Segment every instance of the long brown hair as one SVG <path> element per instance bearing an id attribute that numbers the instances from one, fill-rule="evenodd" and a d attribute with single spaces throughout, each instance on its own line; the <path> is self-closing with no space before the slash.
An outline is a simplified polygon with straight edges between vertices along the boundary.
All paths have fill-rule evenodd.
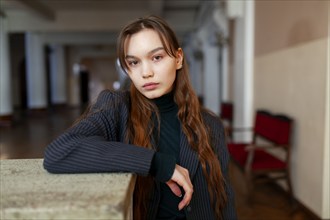
<path id="1" fill-rule="evenodd" d="M 202 110 L 197 96 L 191 86 L 189 76 L 188 68 L 184 58 L 183 60 L 183 67 L 177 71 L 176 78 L 173 88 L 174 100 L 178 106 L 178 117 L 181 123 L 183 132 L 187 137 L 189 143 L 192 149 L 198 153 L 200 162 L 202 166 L 204 175 L 207 181 L 208 189 L 215 214 L 217 219 L 222 219 L 221 211 L 224 206 L 226 199 L 226 194 L 224 188 L 224 181 L 219 162 L 210 142 L 210 138 L 208 135 L 208 129 L 202 118 Z M 130 91 L 131 99 L 131 108 L 127 134 L 128 140 L 133 144 L 148 148 L 152 148 L 151 138 L 154 127 L 152 121 L 150 120 L 153 113 L 158 115 L 155 105 L 138 91 L 132 82 Z M 178 41 L 173 31 L 164 20 L 156 16 L 147 16 L 149 17 L 140 18 L 132 22 L 122 29 L 118 39 L 117 49 L 117 53 L 121 66 L 126 70 L 129 68 L 125 62 L 126 44 L 129 37 L 138 32 L 144 29 L 151 29 L 157 32 L 166 51 L 171 57 L 176 57 L 176 53 L 180 46 Z M 138 177 L 135 188 L 134 197 L 134 219 L 143 219 L 147 211 L 147 201 L 154 183 L 151 177 Z"/>

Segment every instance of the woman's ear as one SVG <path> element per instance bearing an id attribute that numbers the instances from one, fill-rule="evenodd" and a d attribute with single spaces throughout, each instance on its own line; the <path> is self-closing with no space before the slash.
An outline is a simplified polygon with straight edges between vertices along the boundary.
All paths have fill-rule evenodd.
<path id="1" fill-rule="evenodd" d="M 176 56 L 176 69 L 178 70 L 182 68 L 183 62 L 183 52 L 182 48 L 178 48 Z"/>

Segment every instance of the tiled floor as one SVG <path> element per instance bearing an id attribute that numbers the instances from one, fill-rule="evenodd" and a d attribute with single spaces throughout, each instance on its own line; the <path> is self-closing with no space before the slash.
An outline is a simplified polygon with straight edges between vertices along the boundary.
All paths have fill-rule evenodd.
<path id="1" fill-rule="evenodd" d="M 35 114 L 21 112 L 16 114 L 13 126 L 9 127 L 0 127 L 0 159 L 25 158 L 42 158 L 44 149 L 49 142 L 73 123 L 81 113 L 81 109 L 65 108 L 56 110 L 49 110 Z M 252 203 L 246 203 L 246 188 L 244 182 L 244 178 L 234 164 L 231 164 L 230 171 L 232 184 L 236 194 L 236 206 L 239 220 L 309 220 L 313 217 L 297 206 L 292 207 L 286 194 L 278 188 L 270 184 L 257 187 L 253 193 Z"/>

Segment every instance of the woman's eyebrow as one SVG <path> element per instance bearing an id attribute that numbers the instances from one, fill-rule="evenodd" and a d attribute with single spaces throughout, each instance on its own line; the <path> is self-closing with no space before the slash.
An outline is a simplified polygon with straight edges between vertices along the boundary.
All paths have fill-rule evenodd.
<path id="1" fill-rule="evenodd" d="M 164 50 L 164 47 L 158 47 L 152 50 L 147 53 L 149 57 L 152 53 L 153 54 L 161 50 Z M 137 58 L 135 56 L 131 55 L 130 56 L 129 54 L 125 56 L 125 59 L 133 58 Z"/>
<path id="2" fill-rule="evenodd" d="M 150 55 L 154 53 L 159 51 L 160 50 L 164 50 L 164 48 L 162 47 L 158 47 L 154 49 L 149 52 L 148 51 L 148 55 Z"/>

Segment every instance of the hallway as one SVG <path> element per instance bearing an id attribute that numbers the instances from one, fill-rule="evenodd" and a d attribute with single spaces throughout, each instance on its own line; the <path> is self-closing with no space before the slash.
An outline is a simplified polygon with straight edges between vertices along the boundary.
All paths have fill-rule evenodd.
<path id="1" fill-rule="evenodd" d="M 43 152 L 46 145 L 59 134 L 71 125 L 81 112 L 78 108 L 63 107 L 52 110 L 48 110 L 43 112 L 31 113 L 20 112 L 15 115 L 15 121 L 12 127 L 0 127 L 0 158 L 3 159 L 43 158 Z M 256 189 L 252 198 L 253 203 L 245 204 L 245 187 L 243 177 L 232 163 L 230 167 L 231 180 L 236 194 L 236 203 L 238 216 L 239 220 L 304 220 L 317 219 L 301 208 L 292 209 L 287 195 L 278 187 L 270 184 L 261 186 Z"/>
<path id="2" fill-rule="evenodd" d="M 47 110 L 33 113 L 21 112 L 17 112 L 14 117 L 14 121 L 11 127 L 0 127 L 0 145 L 1 143 L 0 158 L 2 159 L 41 158 L 43 157 L 43 152 L 46 145 L 54 138 L 65 129 L 71 125 L 74 120 L 80 115 L 80 109 L 74 108 L 65 108 L 65 110 L 57 109 L 59 110 Z"/>

